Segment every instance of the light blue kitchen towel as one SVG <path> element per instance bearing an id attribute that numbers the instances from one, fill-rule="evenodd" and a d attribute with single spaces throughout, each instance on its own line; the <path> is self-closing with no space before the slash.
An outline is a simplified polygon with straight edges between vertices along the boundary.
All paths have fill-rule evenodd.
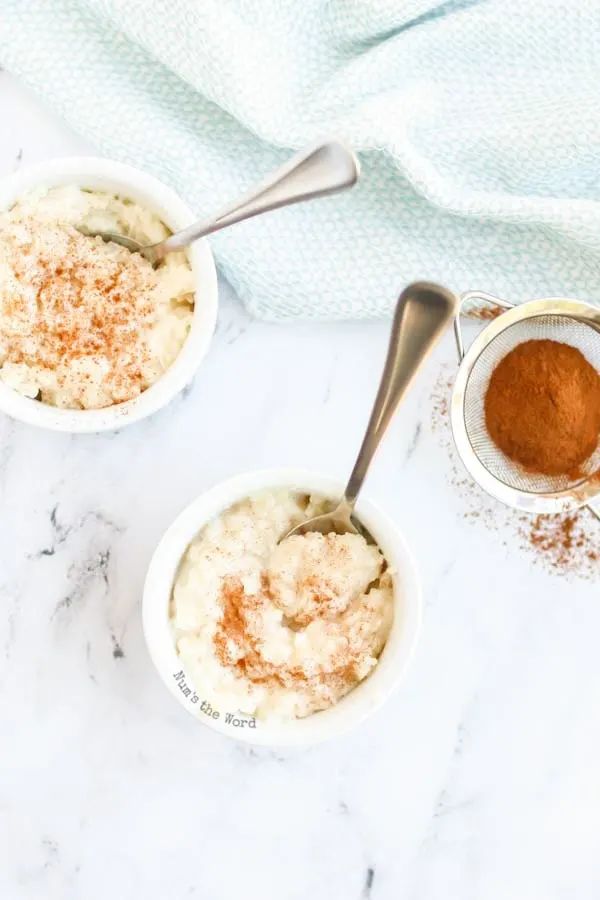
<path id="1" fill-rule="evenodd" d="M 371 317 L 388 313 L 401 286 L 414 279 L 435 279 L 457 290 L 483 289 L 514 300 L 559 295 L 595 300 L 600 296 L 600 2 L 593 0 L 456 0 L 440 4 L 427 0 L 0 0 L 0 64 L 20 77 L 104 154 L 143 167 L 170 183 L 202 216 L 237 195 L 303 145 L 321 136 L 340 134 L 361 154 L 362 182 L 350 193 L 270 214 L 226 231 L 211 240 L 220 267 L 252 314 L 270 319 Z"/>

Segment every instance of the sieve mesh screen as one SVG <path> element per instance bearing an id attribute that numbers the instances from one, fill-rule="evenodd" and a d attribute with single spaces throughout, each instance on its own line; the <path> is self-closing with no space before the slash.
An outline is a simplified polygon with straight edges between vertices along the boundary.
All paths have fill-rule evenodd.
<path id="1" fill-rule="evenodd" d="M 600 372 L 600 332 L 590 324 L 569 316 L 548 314 L 528 317 L 505 328 L 483 349 L 472 366 L 466 385 L 464 399 L 464 418 L 466 431 L 472 448 L 481 463 L 492 475 L 505 484 L 522 492 L 541 494 L 568 490 L 585 481 L 589 476 L 600 468 L 600 445 L 582 467 L 583 477 L 575 481 L 566 475 L 552 476 L 529 473 L 508 458 L 495 445 L 488 434 L 485 423 L 484 402 L 492 372 L 501 360 L 520 343 L 529 340 L 551 340 L 568 344 L 578 349 L 595 368 Z"/>

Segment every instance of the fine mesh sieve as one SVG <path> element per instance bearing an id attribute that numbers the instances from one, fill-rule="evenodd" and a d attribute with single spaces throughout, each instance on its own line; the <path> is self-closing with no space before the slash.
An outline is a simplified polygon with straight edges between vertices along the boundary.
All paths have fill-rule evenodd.
<path id="1" fill-rule="evenodd" d="M 458 451 L 468 471 L 486 491 L 509 505 L 535 512 L 564 512 L 591 503 L 594 496 L 600 493 L 600 479 L 596 474 L 600 469 L 600 446 L 582 467 L 580 477 L 573 479 L 566 476 L 549 476 L 530 473 L 504 455 L 489 436 L 485 423 L 484 400 L 492 373 L 499 362 L 515 347 L 527 340 L 546 339 L 565 343 L 577 348 L 596 369 L 600 372 L 600 310 L 578 301 L 552 299 L 531 301 L 517 307 L 482 293 L 472 292 L 463 296 L 455 327 L 458 348 L 461 361 L 452 398 L 451 413 L 453 431 Z M 493 319 L 465 353 L 459 317 L 467 305 L 482 300 L 507 310 Z M 600 502 L 593 511 L 600 518 Z"/>

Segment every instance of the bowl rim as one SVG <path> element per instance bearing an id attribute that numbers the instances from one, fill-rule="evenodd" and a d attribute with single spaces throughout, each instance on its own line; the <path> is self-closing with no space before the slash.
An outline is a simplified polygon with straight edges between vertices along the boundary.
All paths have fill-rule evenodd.
<path id="1" fill-rule="evenodd" d="M 34 426 L 70 433 L 95 433 L 119 429 L 149 416 L 165 406 L 192 380 L 210 345 L 216 325 L 218 305 L 218 290 L 216 269 L 212 251 L 205 238 L 189 247 L 189 258 L 194 276 L 195 302 L 190 331 L 175 361 L 157 381 L 133 400 L 100 409 L 81 410 L 63 409 L 25 397 L 0 381 L 0 410 L 13 418 Z M 6 209 L 21 196 L 37 188 L 74 184 L 83 187 L 122 194 L 155 211 L 171 229 L 177 230 L 186 226 L 198 218 L 174 190 L 152 175 L 125 163 L 98 156 L 69 156 L 51 159 L 18 169 L 15 173 L 0 179 L 0 211 Z"/>
<path id="2" fill-rule="evenodd" d="M 420 629 L 422 610 L 422 591 L 415 560 L 402 533 L 392 519 L 370 500 L 359 496 L 356 513 L 376 539 L 394 571 L 394 619 L 388 639 L 377 665 L 371 674 L 333 707 L 302 719 L 274 723 L 256 722 L 254 728 L 223 722 L 225 711 L 216 719 L 200 712 L 202 697 L 196 692 L 177 655 L 169 620 L 169 606 L 173 585 L 182 557 L 190 542 L 205 524 L 237 501 L 265 489 L 281 487 L 321 493 L 333 497 L 340 496 L 344 485 L 337 479 L 308 470 L 295 468 L 276 468 L 243 472 L 213 485 L 183 509 L 164 533 L 153 553 L 147 572 L 143 591 L 142 620 L 145 641 L 154 666 L 168 690 L 197 721 L 229 737 L 245 743 L 267 746 L 292 746 L 313 744 L 339 735 L 355 727 L 378 708 L 398 686 L 405 674 L 412 658 Z"/>
<path id="3" fill-rule="evenodd" d="M 555 315 L 581 320 L 596 330 L 600 330 L 600 310 L 587 302 L 563 297 L 549 297 L 527 301 L 507 309 L 479 332 L 465 351 L 457 369 L 450 401 L 450 419 L 452 434 L 460 459 L 474 481 L 491 496 L 510 507 L 530 513 L 561 514 L 572 512 L 586 504 L 591 504 L 600 493 L 600 484 L 595 478 L 588 476 L 582 483 L 558 490 L 541 493 L 528 492 L 506 483 L 489 470 L 481 461 L 473 446 L 468 432 L 465 414 L 465 398 L 473 368 L 482 353 L 500 334 L 524 320 L 542 316 Z"/>

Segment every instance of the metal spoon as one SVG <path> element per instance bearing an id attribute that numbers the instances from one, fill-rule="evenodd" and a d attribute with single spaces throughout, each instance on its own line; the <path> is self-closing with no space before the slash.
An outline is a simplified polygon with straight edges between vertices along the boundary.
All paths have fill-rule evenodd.
<path id="1" fill-rule="evenodd" d="M 359 162 L 352 151 L 336 140 L 312 147 L 297 154 L 253 190 L 209 218 L 199 221 L 153 245 L 145 246 L 131 238 L 120 234 L 89 230 L 82 226 L 79 230 L 86 235 L 99 236 L 105 241 L 118 243 L 133 252 L 139 252 L 154 266 L 170 252 L 181 250 L 197 239 L 259 214 L 285 206 L 338 192 L 355 185 L 360 173 Z"/>
<path id="2" fill-rule="evenodd" d="M 418 282 L 407 287 L 400 296 L 396 307 L 385 365 L 368 426 L 356 461 L 340 503 L 330 512 L 312 518 L 291 529 L 285 537 L 312 531 L 323 533 L 361 533 L 352 520 L 353 509 L 374 454 L 399 403 L 417 371 L 437 342 L 446 326 L 453 320 L 458 306 L 458 297 L 447 289 L 427 282 Z"/>

